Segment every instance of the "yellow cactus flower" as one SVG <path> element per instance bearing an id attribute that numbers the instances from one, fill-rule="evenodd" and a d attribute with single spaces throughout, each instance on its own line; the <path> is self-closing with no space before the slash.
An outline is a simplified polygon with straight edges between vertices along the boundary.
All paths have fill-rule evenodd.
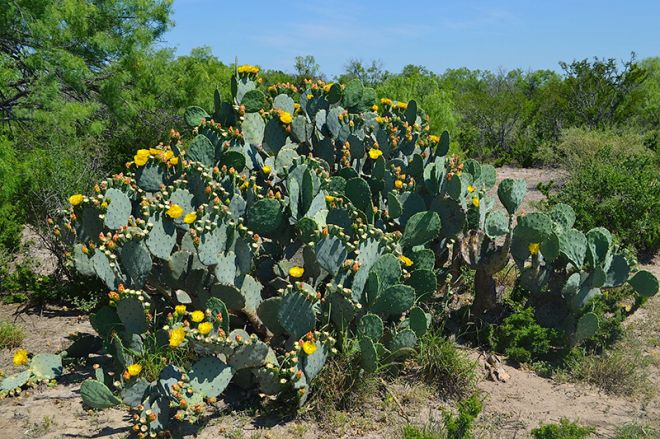
<path id="1" fill-rule="evenodd" d="M 434 142 L 435 143 L 439 143 L 440 139 L 439 136 L 435 135 L 430 135 L 429 137 L 430 141 Z"/>
<path id="2" fill-rule="evenodd" d="M 386 123 L 388 118 L 379 116 L 375 118 L 376 122 L 380 124 L 382 123 Z"/>
<path id="3" fill-rule="evenodd" d="M 186 336 L 185 330 L 183 327 L 179 327 L 170 331 L 169 343 L 170 347 L 177 347 L 182 344 L 185 339 L 185 334 Z"/>
<path id="4" fill-rule="evenodd" d="M 179 162 L 179 157 L 173 157 L 169 159 L 169 164 L 174 166 L 178 164 Z"/>
<path id="5" fill-rule="evenodd" d="M 472 202 L 472 203 L 474 207 L 478 208 L 480 204 L 480 201 L 478 197 L 473 197 Z"/>
<path id="6" fill-rule="evenodd" d="M 401 255 L 400 257 L 399 255 L 399 260 L 407 267 L 409 267 L 413 265 L 413 261 L 409 258 L 403 255 Z"/>
<path id="7" fill-rule="evenodd" d="M 134 157 L 134 161 L 137 166 L 144 166 L 147 162 L 150 156 L 150 151 L 146 149 L 139 149 Z"/>
<path id="8" fill-rule="evenodd" d="M 325 201 L 330 203 L 334 201 L 335 199 L 335 197 L 330 195 L 326 195 L 325 197 Z"/>
<path id="9" fill-rule="evenodd" d="M 68 200 L 71 205 L 76 206 L 82 203 L 84 199 L 84 196 L 81 194 L 76 194 L 71 196 L 70 196 Z"/>
<path id="10" fill-rule="evenodd" d="M 302 347 L 304 352 L 308 355 L 312 355 L 317 350 L 317 346 L 316 345 L 313 341 L 308 340 L 304 342 Z"/>
<path id="11" fill-rule="evenodd" d="M 163 162 L 168 162 L 174 155 L 173 151 L 169 150 L 169 151 L 162 152 L 159 156 Z"/>
<path id="12" fill-rule="evenodd" d="M 540 243 L 531 243 L 528 245 L 528 249 L 529 251 L 532 255 L 536 255 L 539 253 L 540 249 Z"/>
<path id="13" fill-rule="evenodd" d="M 374 104 L 373 106 L 372 104 L 371 110 L 375 112 L 379 111 L 379 109 L 378 105 Z"/>
<path id="14" fill-rule="evenodd" d="M 323 87 L 324 92 L 328 93 L 334 84 L 335 83 L 331 82 L 327 84 Z"/>
<path id="15" fill-rule="evenodd" d="M 243 73 L 252 74 L 258 74 L 259 70 L 259 68 L 255 66 L 249 65 L 242 65 L 238 67 L 238 73 L 245 74 Z"/>
<path id="16" fill-rule="evenodd" d="M 311 94 L 307 94 L 306 97 L 308 100 L 312 99 L 313 98 L 313 94 L 309 93 Z"/>
<path id="17" fill-rule="evenodd" d="M 272 169 L 272 167 L 268 165 L 264 165 L 262 168 L 262 172 L 266 175 L 269 175 L 271 173 Z"/>
<path id="18" fill-rule="evenodd" d="M 198 323 L 204 320 L 205 316 L 205 313 L 202 311 L 196 310 L 191 313 L 191 318 L 193 322 Z"/>
<path id="19" fill-rule="evenodd" d="M 178 219 L 183 213 L 183 208 L 177 204 L 172 204 L 165 213 L 171 218 L 174 219 Z"/>
<path id="20" fill-rule="evenodd" d="M 183 219 L 183 222 L 187 224 L 191 224 L 196 221 L 197 217 L 197 214 L 193 212 L 185 215 Z"/>
<path id="21" fill-rule="evenodd" d="M 279 116 L 280 121 L 284 124 L 287 125 L 291 123 L 292 121 L 292 116 L 289 112 L 283 111 L 282 111 Z"/>
<path id="22" fill-rule="evenodd" d="M 186 305 L 181 304 L 175 306 L 175 314 L 181 316 L 181 315 L 185 315 L 186 311 Z"/>
<path id="23" fill-rule="evenodd" d="M 16 366 L 27 365 L 29 362 L 28 355 L 28 351 L 24 349 L 20 349 L 15 352 L 15 353 L 13 357 L 13 364 Z"/>
<path id="24" fill-rule="evenodd" d="M 100 206 L 103 209 L 107 209 L 108 205 L 109 204 L 105 201 L 103 201 Z"/>
<path id="25" fill-rule="evenodd" d="M 394 183 L 395 188 L 400 189 L 403 187 L 403 182 L 400 180 L 396 180 Z"/>
<path id="26" fill-rule="evenodd" d="M 161 152 L 163 152 L 159 149 L 155 148 L 149 148 L 149 151 L 151 155 L 156 156 L 160 155 Z"/>
<path id="27" fill-rule="evenodd" d="M 393 102 L 392 101 L 391 99 L 387 98 L 381 98 L 380 102 L 384 105 L 389 105 L 391 106 Z"/>
<path id="28" fill-rule="evenodd" d="M 304 272 L 304 267 L 294 266 L 290 268 L 288 272 L 291 277 L 295 278 L 299 278 L 303 276 Z"/>
<path id="29" fill-rule="evenodd" d="M 300 111 L 301 106 L 300 105 L 299 103 L 294 103 L 294 111 L 296 112 Z"/>
<path id="30" fill-rule="evenodd" d="M 397 102 L 397 108 L 402 109 L 407 109 L 408 105 L 407 103 L 403 102 Z"/>
<path id="31" fill-rule="evenodd" d="M 370 158 L 374 160 L 378 159 L 382 154 L 383 154 L 381 150 L 373 148 L 371 148 L 368 153 Z"/>
<path id="32" fill-rule="evenodd" d="M 203 322 L 198 325 L 198 330 L 200 334 L 205 335 L 209 334 L 212 330 L 213 328 L 213 324 L 209 322 Z"/>
<path id="33" fill-rule="evenodd" d="M 138 376 L 141 373 L 142 369 L 142 365 L 138 364 L 132 364 L 127 367 L 128 374 L 132 377 Z"/>
<path id="34" fill-rule="evenodd" d="M 469 193 L 471 193 L 475 191 L 475 187 L 472 185 L 468 185 L 467 189 Z"/>

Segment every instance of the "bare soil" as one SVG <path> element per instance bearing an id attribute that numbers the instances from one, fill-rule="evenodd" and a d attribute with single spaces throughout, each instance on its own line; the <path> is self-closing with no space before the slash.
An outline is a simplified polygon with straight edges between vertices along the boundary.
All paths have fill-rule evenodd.
<path id="1" fill-rule="evenodd" d="M 503 365 L 510 378 L 506 383 L 489 381 L 484 377 L 478 385 L 484 399 L 484 410 L 479 418 L 475 436 L 481 438 L 528 438 L 530 430 L 542 423 L 555 422 L 564 417 L 596 428 L 596 437 L 612 438 L 617 427 L 630 422 L 660 426 L 660 405 L 658 381 L 660 358 L 660 296 L 649 301 L 626 322 L 629 334 L 642 345 L 641 355 L 657 359 L 649 365 L 652 384 L 656 391 L 645 397 L 619 397 L 606 394 L 593 387 L 582 384 L 564 383 L 541 377 L 534 372 Z M 327 437 L 358 438 L 399 438 L 404 425 L 409 423 L 422 426 L 441 420 L 443 411 L 449 407 L 434 390 L 414 381 L 398 380 L 359 411 L 335 413 L 330 421 L 321 425 L 305 415 L 283 420 L 272 416 L 254 417 L 248 413 L 233 411 L 220 403 L 205 425 L 176 432 L 177 437 L 222 438 L 292 438 L 299 439 Z M 38 388 L 26 395 L 0 401 L 0 438 L 126 438 L 131 433 L 126 410 L 120 408 L 94 412 L 83 409 L 79 393 L 80 382 L 92 371 L 90 363 L 72 369 L 55 388 Z M 0 320 L 11 321 L 25 328 L 26 336 L 23 347 L 31 352 L 58 352 L 68 345 L 68 336 L 77 332 L 93 332 L 86 315 L 77 315 L 61 309 L 50 308 L 39 314 L 21 309 L 16 305 L 0 305 Z M 525 207 L 543 198 L 536 188 L 536 183 L 557 179 L 557 174 L 539 170 L 506 168 L 498 170 L 499 177 L 527 178 L 529 191 Z M 6 373 L 12 373 L 11 352 L 0 350 L 0 363 Z M 656 257 L 652 264 L 645 267 L 660 277 L 660 258 Z M 483 358 L 478 352 L 467 350 L 470 357 L 483 365 Z"/>

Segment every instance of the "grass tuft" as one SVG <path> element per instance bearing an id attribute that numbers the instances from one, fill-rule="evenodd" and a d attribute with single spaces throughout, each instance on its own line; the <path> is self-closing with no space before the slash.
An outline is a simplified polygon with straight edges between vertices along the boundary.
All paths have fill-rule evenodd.
<path id="1" fill-rule="evenodd" d="M 22 343 L 25 337 L 25 334 L 22 328 L 15 324 L 8 322 L 0 321 L 0 349 L 11 349 L 19 347 Z"/>
<path id="2" fill-rule="evenodd" d="M 421 338 L 416 360 L 418 364 L 421 377 L 427 383 L 437 388 L 441 395 L 447 398 L 461 400 L 473 394 L 476 388 L 477 380 L 477 374 L 476 363 L 472 361 L 462 352 L 457 348 L 455 344 L 446 338 L 434 332 L 429 332 Z"/>
<path id="3" fill-rule="evenodd" d="M 584 439 L 596 431 L 593 427 L 589 427 L 581 426 L 575 422 L 562 418 L 559 423 L 548 424 L 544 424 L 532 430 L 531 434 L 536 439 Z"/>

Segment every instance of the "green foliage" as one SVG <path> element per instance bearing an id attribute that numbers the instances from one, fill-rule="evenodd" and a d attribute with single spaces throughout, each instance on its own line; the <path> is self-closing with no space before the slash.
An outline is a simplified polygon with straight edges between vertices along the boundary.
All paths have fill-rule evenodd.
<path id="1" fill-rule="evenodd" d="M 657 159 L 648 154 L 625 154 L 606 147 L 598 151 L 593 157 L 574 162 L 569 171 L 569 175 L 557 194 L 550 194 L 548 199 L 550 206 L 559 203 L 570 203 L 576 214 L 576 225 L 581 228 L 588 229 L 604 224 L 621 239 L 622 245 L 632 245 L 644 254 L 652 254 L 660 248 L 660 224 L 657 220 L 660 216 L 660 180 Z"/>
<path id="2" fill-rule="evenodd" d="M 442 423 L 431 423 L 422 428 L 409 424 L 404 426 L 402 434 L 404 439 L 469 439 L 473 437 L 473 432 L 474 424 L 476 419 L 482 411 L 483 404 L 476 393 L 457 404 L 457 413 L 455 414 L 448 410 L 443 411 Z"/>
<path id="3" fill-rule="evenodd" d="M 528 363 L 532 361 L 545 361 L 550 360 L 557 354 L 557 350 L 564 344 L 561 335 L 557 330 L 543 327 L 535 320 L 533 308 L 529 307 L 513 313 L 505 318 L 500 324 L 491 326 L 489 330 L 489 342 L 494 350 L 506 354 L 510 360 L 519 363 Z"/>
<path id="4" fill-rule="evenodd" d="M 577 423 L 564 418 L 562 418 L 559 423 L 542 425 L 532 430 L 532 434 L 535 439 L 581 439 L 586 438 L 595 432 L 595 428 L 582 426 Z"/>
<path id="5" fill-rule="evenodd" d="M 658 432 L 657 428 L 655 428 L 649 425 L 645 425 L 636 423 L 628 423 L 617 428 L 615 438 L 618 439 L 649 439 L 657 437 Z"/>

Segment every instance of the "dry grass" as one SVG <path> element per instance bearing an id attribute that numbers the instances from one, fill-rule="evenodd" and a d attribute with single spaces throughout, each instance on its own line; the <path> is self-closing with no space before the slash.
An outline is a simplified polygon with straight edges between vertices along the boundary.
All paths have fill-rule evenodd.
<path id="1" fill-rule="evenodd" d="M 25 337 L 25 334 L 22 328 L 10 322 L 0 321 L 0 349 L 12 349 L 21 346 Z"/>

